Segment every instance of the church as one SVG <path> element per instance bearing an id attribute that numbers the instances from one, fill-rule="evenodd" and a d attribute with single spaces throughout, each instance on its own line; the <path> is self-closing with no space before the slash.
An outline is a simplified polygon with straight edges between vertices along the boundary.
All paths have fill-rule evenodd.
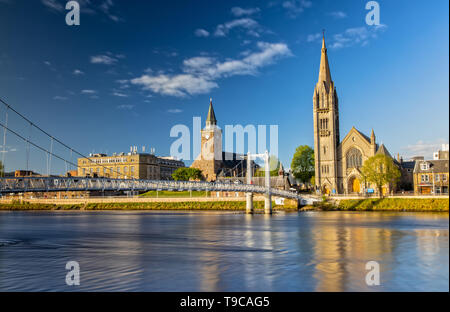
<path id="1" fill-rule="evenodd" d="M 364 184 L 361 177 L 360 169 L 364 161 L 377 154 L 383 154 L 392 158 L 384 145 L 379 146 L 376 142 L 375 134 L 373 128 L 370 137 L 362 133 L 353 126 L 341 142 L 340 139 L 339 114 L 339 101 L 335 85 L 332 79 L 328 59 L 324 36 L 322 42 L 321 56 L 319 74 L 319 78 L 314 90 L 313 99 L 315 167 L 315 180 L 316 188 L 320 190 L 323 194 L 354 194 L 361 193 L 371 187 Z M 383 192 L 390 192 L 389 185 L 383 189 Z"/>
<path id="2" fill-rule="evenodd" d="M 222 130 L 218 127 L 216 117 L 213 106 L 212 99 L 210 99 L 209 108 L 206 120 L 205 128 L 201 129 L 201 152 L 191 165 L 192 168 L 200 169 L 206 181 L 215 181 L 220 178 L 239 177 L 246 177 L 247 163 L 245 155 L 229 152 L 224 152 L 222 149 Z M 259 167 L 252 159 L 251 164 L 253 172 L 259 168 Z"/>

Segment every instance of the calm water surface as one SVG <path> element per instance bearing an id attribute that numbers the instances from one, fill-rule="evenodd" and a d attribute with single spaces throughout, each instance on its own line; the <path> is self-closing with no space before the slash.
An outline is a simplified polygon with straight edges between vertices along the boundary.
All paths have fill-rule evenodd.
<path id="1" fill-rule="evenodd" d="M 313 212 L 249 216 L 244 214 L 219 212 L 0 212 L 0 291 L 303 291 L 449 291 L 449 214 L 415 213 L 341 212 Z M 381 286 L 370 287 L 365 284 L 365 263 L 371 260 L 379 261 L 381 270 Z M 79 261 L 81 272 L 81 285 L 69 287 L 65 285 L 66 261 Z"/>

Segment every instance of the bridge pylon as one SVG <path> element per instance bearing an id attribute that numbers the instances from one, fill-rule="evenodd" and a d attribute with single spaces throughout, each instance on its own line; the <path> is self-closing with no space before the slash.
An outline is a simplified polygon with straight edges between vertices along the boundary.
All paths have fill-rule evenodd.
<path id="1" fill-rule="evenodd" d="M 270 187 L 270 175 L 269 152 L 266 150 L 264 154 L 254 154 L 252 155 L 249 151 L 247 154 L 247 184 L 252 184 L 252 173 L 251 162 L 252 158 L 260 157 L 264 159 L 265 171 L 265 184 L 267 191 L 264 196 L 265 196 L 264 213 L 267 214 L 272 214 L 272 205 Z M 246 193 L 246 213 L 252 214 L 254 212 L 253 199 L 253 193 L 248 192 L 250 193 Z"/>

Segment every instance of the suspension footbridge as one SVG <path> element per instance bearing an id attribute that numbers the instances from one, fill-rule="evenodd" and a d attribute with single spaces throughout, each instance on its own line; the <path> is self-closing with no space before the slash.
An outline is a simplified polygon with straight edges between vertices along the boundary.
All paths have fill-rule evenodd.
<path id="1" fill-rule="evenodd" d="M 13 177 L 0 177 L 0 194 L 10 194 L 25 193 L 95 191 L 101 192 L 118 191 L 144 192 L 153 190 L 162 191 L 198 191 L 221 192 L 241 192 L 247 194 L 247 213 L 253 213 L 253 194 L 263 194 L 265 198 L 265 213 L 272 213 L 272 196 L 297 200 L 301 203 L 311 202 L 313 199 L 298 195 L 296 192 L 270 188 L 269 161 L 269 153 L 259 154 L 247 154 L 246 158 L 248 163 L 247 180 L 246 184 L 227 183 L 223 181 L 210 182 L 196 181 L 179 181 L 111 178 L 95 177 L 67 177 L 51 175 L 51 159 L 57 159 L 65 163 L 65 167 L 69 166 L 77 168 L 79 166 L 72 162 L 72 155 L 76 155 L 89 160 L 89 158 L 47 132 L 20 113 L 0 98 L 0 102 L 6 108 L 4 122 L 0 122 L 0 126 L 3 130 L 3 143 L 2 166 L 5 160 L 7 132 L 25 143 L 26 167 L 28 171 L 30 158 L 30 146 L 46 154 L 47 176 Z M 258 157 L 263 158 L 265 163 L 265 186 L 252 185 L 252 173 L 250 161 Z M 8 125 L 8 115 L 12 112 L 30 126 L 27 135 L 22 134 Z M 50 139 L 50 148 L 45 147 L 31 140 L 31 132 L 34 129 Z M 70 153 L 70 159 L 54 152 L 54 144 L 58 144 Z"/>

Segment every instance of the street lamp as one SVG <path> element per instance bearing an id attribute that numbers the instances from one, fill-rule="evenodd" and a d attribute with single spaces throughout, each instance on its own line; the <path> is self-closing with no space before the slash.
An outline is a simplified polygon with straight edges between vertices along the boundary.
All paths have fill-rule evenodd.
<path id="1" fill-rule="evenodd" d="M 432 189 L 432 194 L 435 195 L 435 182 L 434 169 L 432 169 L 432 186 L 433 184 Z"/>

